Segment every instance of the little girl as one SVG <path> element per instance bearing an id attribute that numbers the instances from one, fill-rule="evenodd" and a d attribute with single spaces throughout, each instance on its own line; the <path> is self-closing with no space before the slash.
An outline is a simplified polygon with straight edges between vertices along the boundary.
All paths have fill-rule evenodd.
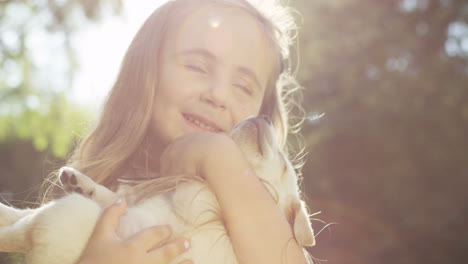
<path id="1" fill-rule="evenodd" d="M 240 263 L 308 263 L 302 247 L 297 244 L 287 221 L 251 168 L 240 150 L 226 134 L 240 121 L 252 115 L 264 114 L 270 117 L 281 139 L 280 145 L 284 147 L 288 130 L 288 101 L 282 96 L 298 88 L 285 66 L 294 23 L 287 9 L 271 1 L 264 1 L 264 6 L 255 6 L 245 0 L 172 0 L 155 10 L 140 29 L 127 51 L 117 79 L 108 97 L 96 127 L 81 141 L 67 165 L 76 168 L 97 182 L 113 189 L 164 175 L 195 174 L 205 178 L 219 201 L 224 220 Z M 172 231 L 166 226 L 158 226 L 143 231 L 127 240 L 122 240 L 115 233 L 121 215 L 125 214 L 125 201 L 119 201 L 105 211 L 98 222 L 94 232 L 80 260 L 79 264 L 135 263 L 167 264 L 190 246 L 186 237 L 167 241 Z M 180 263 L 189 264 L 190 259 Z"/>

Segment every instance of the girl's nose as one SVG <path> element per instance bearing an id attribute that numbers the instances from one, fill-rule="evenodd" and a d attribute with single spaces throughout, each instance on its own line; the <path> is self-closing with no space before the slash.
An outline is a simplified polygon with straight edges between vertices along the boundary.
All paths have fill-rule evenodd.
<path id="1" fill-rule="evenodd" d="M 201 97 L 202 101 L 216 108 L 221 110 L 225 110 L 226 108 L 228 97 L 229 88 L 228 85 L 227 85 L 222 82 L 218 81 L 219 82 L 213 82 L 209 88 L 204 91 L 201 95 Z"/>

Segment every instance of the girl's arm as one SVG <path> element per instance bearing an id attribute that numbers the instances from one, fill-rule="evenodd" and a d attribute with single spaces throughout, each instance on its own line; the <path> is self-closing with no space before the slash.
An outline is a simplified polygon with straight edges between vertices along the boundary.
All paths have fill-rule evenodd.
<path id="1" fill-rule="evenodd" d="M 299 246 L 294 238 L 291 227 L 283 214 L 257 176 L 252 173 L 246 173 L 252 171 L 246 159 L 238 147 L 232 142 L 227 141 L 224 146 L 226 151 L 221 155 L 209 155 L 202 169 L 202 173 L 214 191 L 217 197 L 239 261 L 243 264 L 276 263 L 293 263 L 302 264 L 307 263 L 301 246 Z"/>
<path id="2" fill-rule="evenodd" d="M 212 188 L 220 204 L 221 210 L 238 259 L 241 264 L 260 264 L 264 263 L 273 264 L 279 263 L 300 264 L 308 263 L 301 246 L 295 240 L 290 226 L 285 217 L 257 176 L 253 174 L 252 169 L 239 148 L 227 135 L 217 135 L 206 133 L 193 133 L 176 140 L 162 157 L 163 171 L 194 173 L 205 178 Z M 193 164 L 191 168 L 189 164 Z"/>

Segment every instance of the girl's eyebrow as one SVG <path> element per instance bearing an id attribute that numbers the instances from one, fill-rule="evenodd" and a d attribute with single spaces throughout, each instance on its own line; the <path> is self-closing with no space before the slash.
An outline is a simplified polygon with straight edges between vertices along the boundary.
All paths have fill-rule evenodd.
<path id="1" fill-rule="evenodd" d="M 180 51 L 175 53 L 175 57 L 190 55 L 198 55 L 208 59 L 212 61 L 216 61 L 218 60 L 217 56 L 207 50 L 199 48 L 192 48 L 194 49 L 189 49 Z M 237 71 L 247 76 L 254 81 L 255 85 L 261 90 L 263 90 L 262 86 L 261 86 L 256 74 L 255 73 L 252 69 L 242 66 L 237 66 Z"/>
<path id="2" fill-rule="evenodd" d="M 175 54 L 176 57 L 180 56 L 191 55 L 199 55 L 203 57 L 207 58 L 214 61 L 218 59 L 217 58 L 215 55 L 208 51 L 204 49 L 196 48 L 192 49 L 189 49 L 177 52 Z"/>

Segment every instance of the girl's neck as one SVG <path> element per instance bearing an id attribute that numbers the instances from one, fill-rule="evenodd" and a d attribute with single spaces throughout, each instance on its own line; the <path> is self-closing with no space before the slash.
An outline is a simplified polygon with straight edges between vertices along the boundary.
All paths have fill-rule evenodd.
<path id="1" fill-rule="evenodd" d="M 147 141 L 141 148 L 135 155 L 131 162 L 132 173 L 125 178 L 144 178 L 155 177 L 154 175 L 159 174 L 160 168 L 160 157 L 165 148 L 162 144 L 157 144 L 160 142 L 151 141 Z"/>

